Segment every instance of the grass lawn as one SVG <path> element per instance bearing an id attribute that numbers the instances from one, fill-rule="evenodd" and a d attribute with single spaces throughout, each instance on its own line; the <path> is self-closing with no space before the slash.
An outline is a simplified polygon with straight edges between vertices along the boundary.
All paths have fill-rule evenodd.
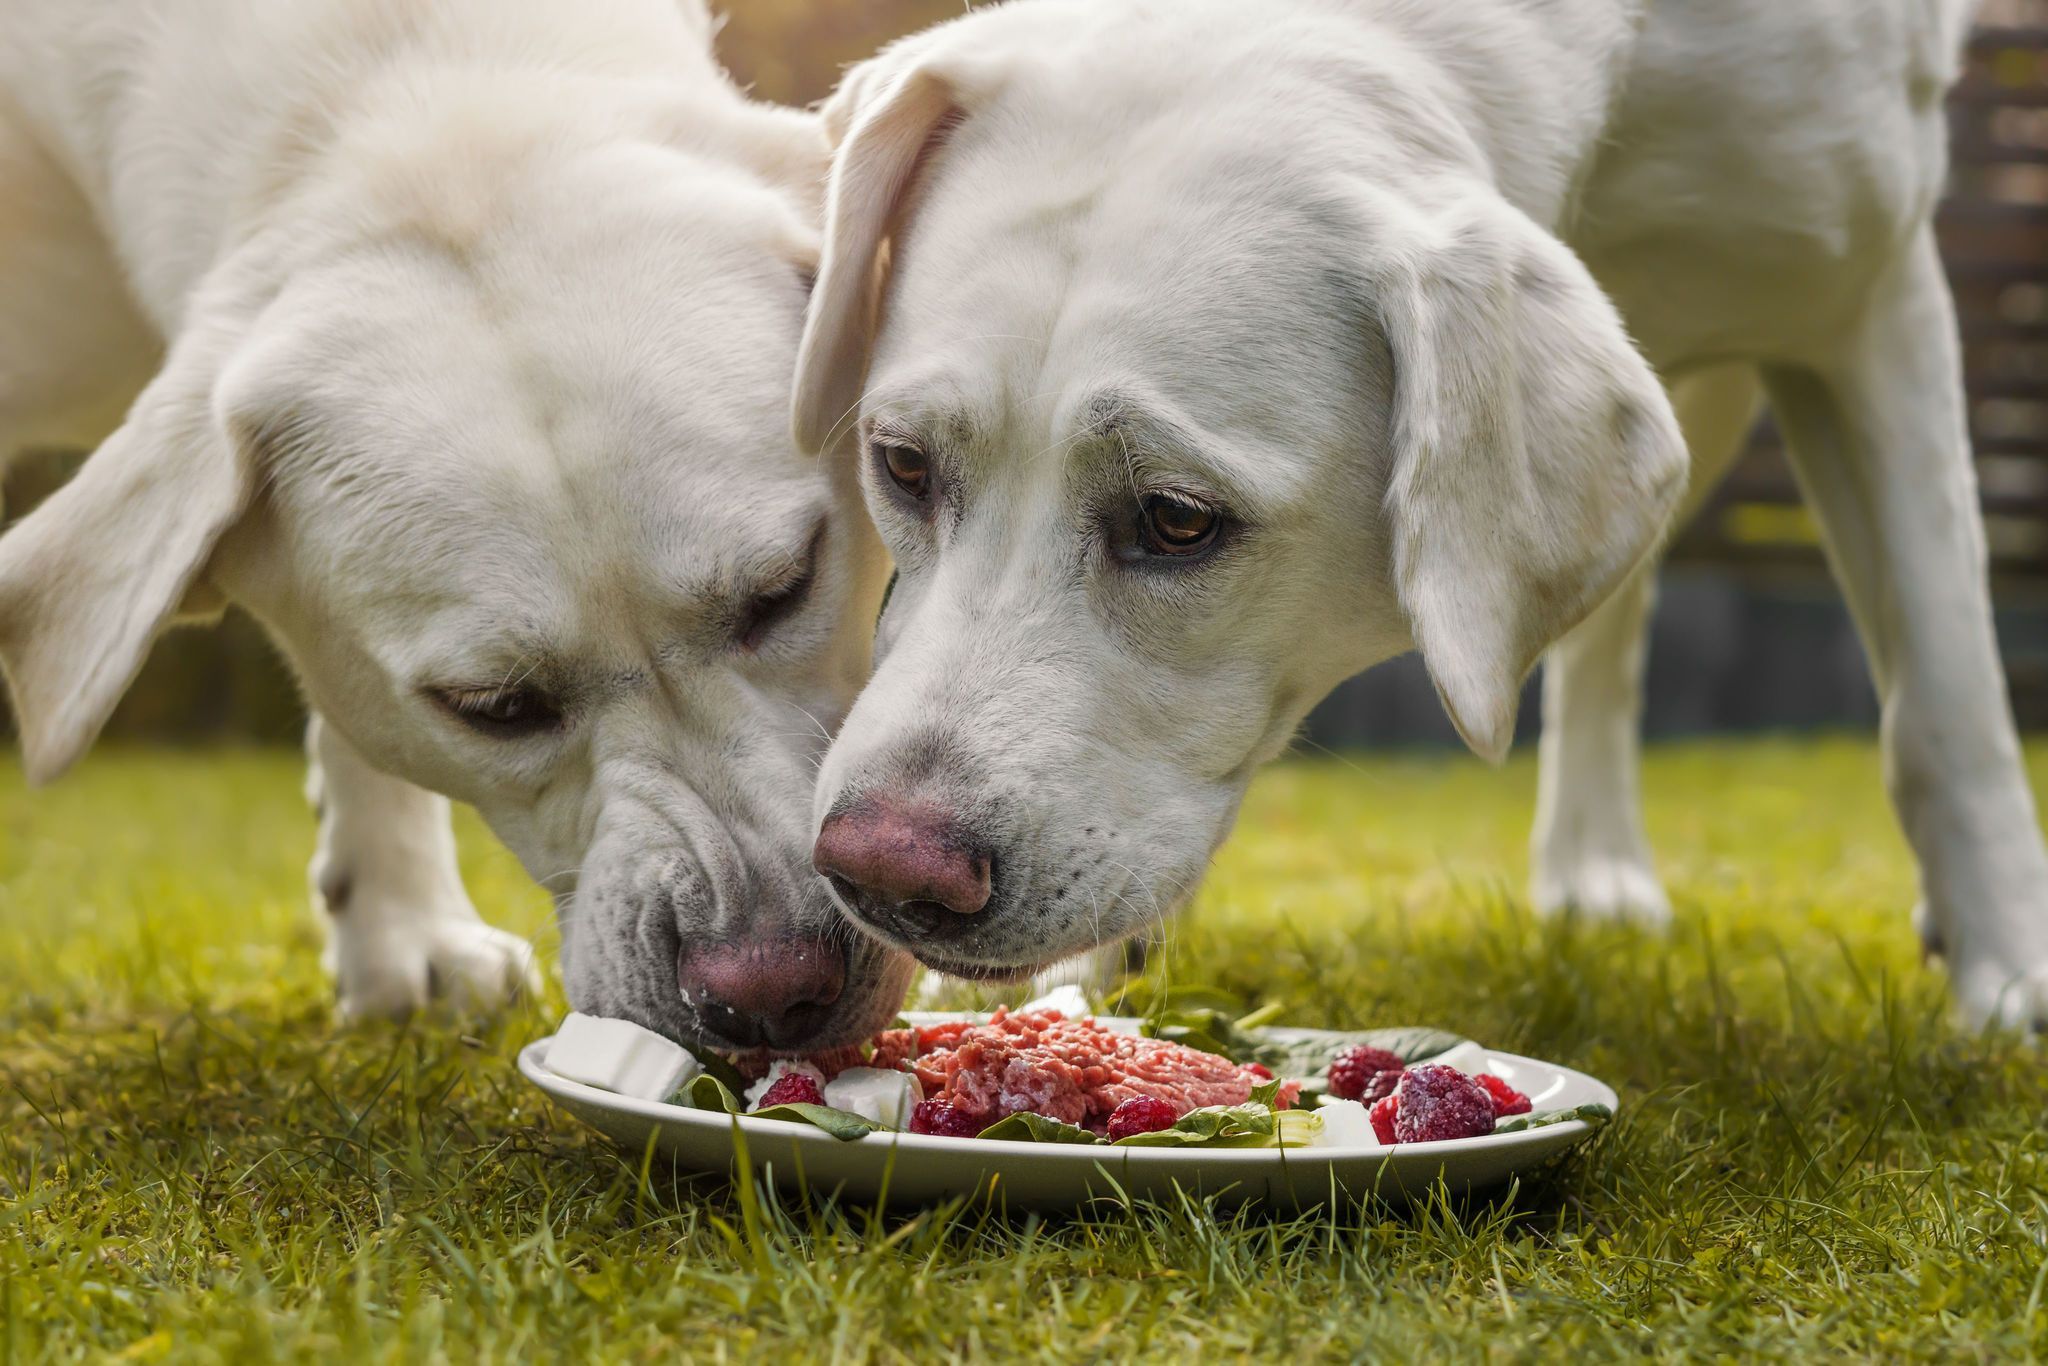
<path id="1" fill-rule="evenodd" d="M 1670 937 L 1536 922 L 1519 901 L 1533 769 L 1524 759 L 1497 775 L 1468 760 L 1300 760 L 1264 774 L 1195 912 L 1165 935 L 1164 971 L 1288 1006 L 1303 1024 L 1429 1023 L 1590 1070 L 1621 1089 L 1623 1114 L 1585 1154 L 1504 1198 L 1401 1215 L 1365 1206 L 1289 1221 L 1189 1207 L 1105 1207 L 1079 1220 L 996 1219 L 966 1208 L 893 1218 L 656 1180 L 544 1106 L 512 1070 L 512 1051 L 561 1010 L 559 997 L 472 1036 L 442 1024 L 336 1032 L 302 885 L 311 832 L 292 755 L 101 754 L 56 789 L 30 796 L 11 767 L 0 784 L 0 1358 L 273 1359 L 739 1358 L 1312 1359 L 1335 1355 L 1848 1356 L 2019 1360 L 2048 1350 L 2048 1070 L 2032 1046 L 1954 1032 L 1907 925 L 1912 870 L 1883 802 L 1873 748 L 1847 742 L 1699 746 L 1657 752 L 1645 777 L 1651 825 L 1681 912 Z M 553 945 L 545 901 L 472 823 L 464 825 L 472 888 L 489 915 Z M 2036 787 L 2048 789 L 2048 749 L 2035 750 Z"/>

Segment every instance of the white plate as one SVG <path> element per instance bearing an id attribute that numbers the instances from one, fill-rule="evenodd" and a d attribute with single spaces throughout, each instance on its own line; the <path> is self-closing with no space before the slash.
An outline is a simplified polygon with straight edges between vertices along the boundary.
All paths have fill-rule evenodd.
<path id="1" fill-rule="evenodd" d="M 1298 1210 L 1324 1202 L 1334 1190 L 1400 1199 L 1422 1195 L 1440 1179 L 1455 1193 L 1498 1185 L 1551 1159 L 1589 1136 L 1592 1127 L 1580 1120 L 1478 1138 L 1373 1148 L 1187 1149 L 1013 1143 L 882 1132 L 849 1143 L 800 1123 L 744 1118 L 625 1097 L 556 1076 L 544 1066 L 549 1038 L 525 1046 L 517 1059 L 522 1073 L 554 1101 L 632 1154 L 644 1153 L 650 1141 L 684 1171 L 726 1174 L 734 1163 L 736 1133 L 743 1135 L 748 1159 L 775 1184 L 896 1205 L 922 1205 L 981 1192 L 1018 1209 L 1074 1209 L 1097 1197 L 1171 1197 L 1175 1189 Z M 1552 1063 L 1488 1050 L 1488 1066 L 1530 1097 L 1537 1111 L 1617 1101 L 1615 1091 L 1594 1078 Z M 926 1025 L 961 1016 L 915 1013 L 907 1018 Z M 1135 1030 L 1137 1021 L 1099 1017 L 1105 1026 Z M 1315 1037 L 1323 1030 L 1272 1031 L 1276 1034 Z"/>

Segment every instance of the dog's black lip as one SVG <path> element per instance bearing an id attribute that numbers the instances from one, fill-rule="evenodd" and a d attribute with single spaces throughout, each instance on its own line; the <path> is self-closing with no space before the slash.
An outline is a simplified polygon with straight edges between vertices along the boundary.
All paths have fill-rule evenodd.
<path id="1" fill-rule="evenodd" d="M 1042 962 L 1023 964 L 993 964 L 951 960 L 932 954 L 917 944 L 900 939 L 860 915 L 847 905 L 828 879 L 820 878 L 841 917 L 869 939 L 891 950 L 909 954 L 923 967 L 942 974 L 976 982 L 1001 983 L 1026 981 L 1062 959 L 1056 957 Z"/>
<path id="2" fill-rule="evenodd" d="M 851 924 L 874 941 L 898 952 L 908 953 L 923 967 L 946 975 L 977 982 L 1003 983 L 1027 980 L 1059 960 L 1019 964 L 994 964 L 952 960 L 933 954 L 914 943 L 901 940 L 861 917 L 841 908 L 842 912 Z"/>
<path id="3" fill-rule="evenodd" d="M 922 966 L 945 975 L 975 982 L 1006 983 L 1025 981 L 1044 971 L 1051 962 L 1013 965 L 1001 965 L 953 961 L 917 951 L 914 947 L 905 946 Z"/>
<path id="4" fill-rule="evenodd" d="M 831 1027 L 794 1045 L 768 1044 L 738 1044 L 712 1033 L 684 1030 L 681 1038 L 670 1035 L 677 1042 L 694 1051 L 706 1051 L 729 1057 L 756 1054 L 769 1057 L 805 1056 L 865 1042 L 873 1036 L 875 1030 L 861 1031 L 852 1017 L 833 1020 Z M 888 1017 L 884 1016 L 878 1028 L 886 1026 Z"/>

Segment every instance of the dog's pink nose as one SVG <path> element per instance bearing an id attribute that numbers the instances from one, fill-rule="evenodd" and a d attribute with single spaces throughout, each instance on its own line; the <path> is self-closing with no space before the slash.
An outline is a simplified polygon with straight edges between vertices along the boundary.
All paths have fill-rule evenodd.
<path id="1" fill-rule="evenodd" d="M 846 970 L 845 955 L 839 947 L 811 940 L 781 940 L 685 946 L 678 959 L 678 983 L 685 1000 L 708 1029 L 736 1048 L 797 1045 L 811 1035 L 843 991 Z"/>
<path id="2" fill-rule="evenodd" d="M 814 867 L 822 874 L 856 890 L 884 907 L 927 906 L 964 916 L 979 912 L 991 895 L 990 859 L 974 848 L 957 822 L 934 806 L 881 796 L 871 796 L 826 818 L 814 847 Z"/>

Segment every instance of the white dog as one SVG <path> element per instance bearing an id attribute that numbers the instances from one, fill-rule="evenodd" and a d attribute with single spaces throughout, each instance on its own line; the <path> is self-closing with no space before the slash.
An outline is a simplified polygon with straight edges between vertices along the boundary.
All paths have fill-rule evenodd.
<path id="1" fill-rule="evenodd" d="M 881 630 L 885 655 L 822 770 L 817 858 L 863 926 L 947 972 L 1009 976 L 1141 928 L 1185 899 L 1232 820 L 1247 779 L 1336 681 L 1413 645 L 1471 746 L 1495 760 L 1508 747 L 1518 685 L 1549 646 L 1536 901 L 1597 914 L 1666 915 L 1635 811 L 1637 685 L 1653 554 L 1687 494 L 1709 488 L 1769 395 L 1867 642 L 1884 703 L 1887 780 L 1923 871 L 1923 932 L 1973 1019 L 2025 1022 L 2048 1007 L 2048 868 L 1994 649 L 1951 306 L 1928 225 L 1945 171 L 1943 104 L 1968 18 L 1961 0 L 1735 0 L 1707 6 L 1619 0 L 1021 0 L 920 34 L 852 73 L 827 115 L 839 138 L 822 271 L 796 382 L 796 430 L 809 449 L 845 443 L 902 574 Z"/>
<path id="2" fill-rule="evenodd" d="M 319 714 L 311 742 L 322 831 L 314 879 L 332 919 L 331 958 L 347 1013 L 403 1012 L 438 994 L 490 1003 L 521 983 L 527 946 L 481 922 L 460 884 L 442 794 L 473 803 L 563 908 L 568 992 L 576 1007 L 727 1045 L 832 1043 L 867 1035 L 896 1009 L 909 961 L 850 939 L 809 865 L 812 765 L 862 677 L 886 567 L 849 475 L 798 455 L 787 436 L 787 385 L 798 342 L 828 143 L 813 118 L 749 103 L 713 63 L 708 15 L 692 0 L 5 0 L 0 5 L 0 456 L 31 443 L 103 441 L 75 479 L 0 541 L 0 645 L 32 778 L 49 779 L 87 747 L 167 621 L 240 603 L 276 635 Z"/>

